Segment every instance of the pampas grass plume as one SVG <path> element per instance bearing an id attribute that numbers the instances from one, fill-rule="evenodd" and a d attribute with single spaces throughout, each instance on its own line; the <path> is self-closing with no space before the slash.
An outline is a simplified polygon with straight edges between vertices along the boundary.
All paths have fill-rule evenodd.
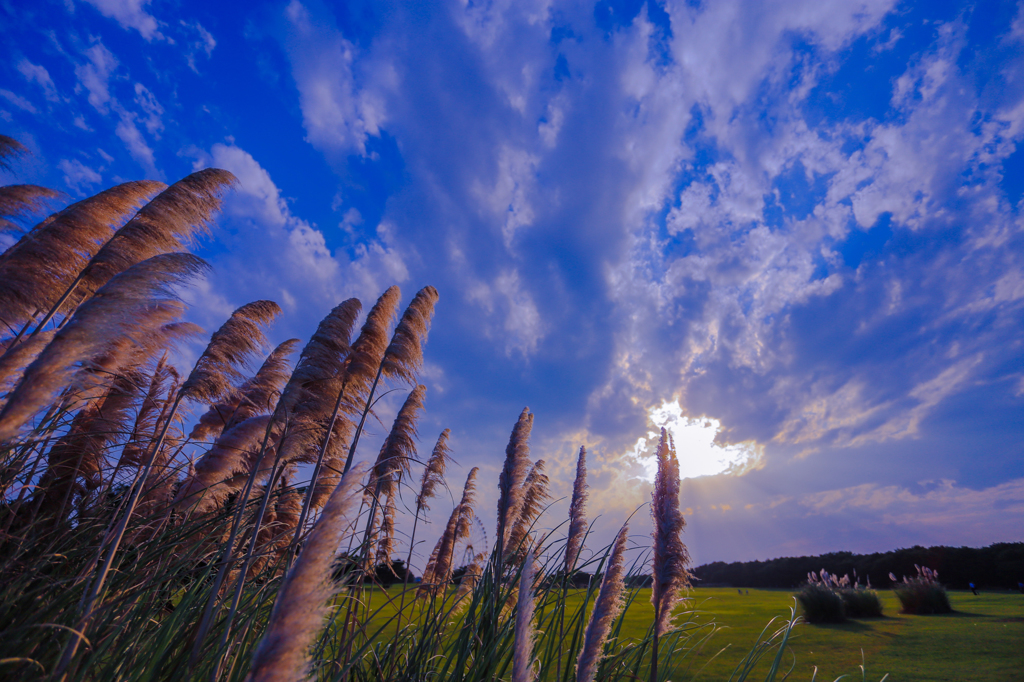
<path id="1" fill-rule="evenodd" d="M 588 493 L 586 461 L 586 448 L 581 445 L 578 457 L 577 466 L 569 512 L 569 526 L 564 565 L 566 575 L 574 569 L 580 553 L 588 526 L 586 515 L 586 505 Z"/>
<path id="2" fill-rule="evenodd" d="M 512 682 L 532 682 L 536 679 L 533 656 L 533 642 L 535 635 L 533 620 L 535 608 L 533 586 L 536 570 L 536 554 L 532 551 L 528 553 L 520 575 L 515 626 L 515 637 L 513 653 L 513 665 Z"/>
<path id="3" fill-rule="evenodd" d="M 622 609 L 622 596 L 624 588 L 624 555 L 629 527 L 624 525 L 616 537 L 608 564 L 603 577 L 596 603 L 586 630 L 583 647 L 578 658 L 576 678 L 578 682 L 592 682 L 594 681 L 612 623 Z"/>
<path id="4" fill-rule="evenodd" d="M 360 482 L 366 471 L 365 466 L 355 465 L 346 473 L 332 494 L 313 528 L 301 553 L 282 583 L 263 638 L 256 649 L 248 679 L 252 682 L 294 682 L 307 676 L 310 664 L 309 650 L 330 611 L 329 602 L 335 591 L 331 576 L 331 566 L 344 534 L 354 522 Z"/>

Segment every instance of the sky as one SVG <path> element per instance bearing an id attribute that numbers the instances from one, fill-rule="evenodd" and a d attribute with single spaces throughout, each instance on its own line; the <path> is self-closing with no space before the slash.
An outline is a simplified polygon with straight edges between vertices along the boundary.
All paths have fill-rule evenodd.
<path id="1" fill-rule="evenodd" d="M 212 331 L 240 304 L 269 297 L 285 310 L 269 336 L 308 338 L 325 312 L 350 295 L 369 305 L 392 283 L 401 286 L 404 302 L 428 283 L 440 292 L 422 378 L 428 397 L 419 428 L 424 455 L 442 428 L 452 428 L 452 495 L 470 466 L 481 466 L 479 516 L 492 536 L 497 479 L 511 428 L 524 405 L 535 414 L 532 457 L 545 459 L 555 501 L 547 515 L 552 527 L 564 518 L 578 447 L 588 447 L 594 546 L 608 541 L 629 515 L 637 543 L 648 533 L 651 457 L 662 425 L 675 436 L 683 474 L 684 537 L 695 563 L 938 544 L 978 546 L 1024 536 L 1024 3 L 813 0 L 386 2 L 291 0 L 214 3 L 185 0 L 6 0 L 0 3 L 0 129 L 33 151 L 0 181 L 46 184 L 77 200 L 121 181 L 146 178 L 172 182 L 206 165 L 225 168 L 239 177 L 210 238 L 197 250 L 215 270 L 187 293 L 193 319 Z M 384 399 L 361 454 L 371 457 L 404 394 L 400 389 Z M 432 505 L 434 533 L 452 506 L 448 496 Z"/>

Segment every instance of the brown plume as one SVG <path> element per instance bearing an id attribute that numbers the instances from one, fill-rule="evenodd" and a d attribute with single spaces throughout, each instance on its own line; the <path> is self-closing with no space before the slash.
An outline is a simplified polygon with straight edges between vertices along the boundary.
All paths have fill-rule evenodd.
<path id="1" fill-rule="evenodd" d="M 244 305 L 233 312 L 230 317 L 212 337 L 207 347 L 196 363 L 191 373 L 182 386 L 182 394 L 189 399 L 213 403 L 222 398 L 231 388 L 231 384 L 244 376 L 242 372 L 248 363 L 266 344 L 263 328 L 274 320 L 282 309 L 272 301 L 261 300 Z"/>
<path id="2" fill-rule="evenodd" d="M 528 545 L 526 539 L 535 521 L 543 510 L 545 502 L 549 500 L 550 496 L 548 492 L 549 478 L 544 472 L 545 464 L 544 460 L 538 460 L 531 469 L 523 485 L 522 501 L 506 547 L 506 557 L 513 557 L 517 560 L 524 555 Z"/>
<path id="3" fill-rule="evenodd" d="M 531 551 L 524 562 L 520 576 L 514 636 L 512 682 L 533 682 L 536 678 L 536 674 L 533 656 L 533 648 L 535 633 L 533 622 L 534 618 L 535 604 L 533 589 L 536 570 L 536 555 Z"/>
<path id="4" fill-rule="evenodd" d="M 628 527 L 624 526 L 616 537 L 608 564 L 603 576 L 598 596 L 585 633 L 583 647 L 578 658 L 576 678 L 577 682 L 594 682 L 604 647 L 613 622 L 622 609 L 622 596 L 624 589 L 624 554 L 626 546 Z"/>
<path id="5" fill-rule="evenodd" d="M 361 408 L 367 397 L 371 384 L 376 376 L 388 345 L 388 332 L 395 315 L 398 302 L 401 294 L 398 286 L 392 286 L 381 295 L 369 312 L 358 337 L 352 346 L 345 375 L 346 393 L 352 406 L 356 409 Z"/>
<path id="6" fill-rule="evenodd" d="M 108 447 L 125 435 L 132 405 L 140 393 L 141 374 L 133 369 L 116 376 L 103 398 L 88 405 L 75 416 L 67 433 L 56 442 L 48 454 L 48 466 L 40 481 L 39 488 L 41 492 L 40 513 L 58 522 L 63 521 L 73 508 L 73 499 L 97 488 L 100 484 Z"/>
<path id="7" fill-rule="evenodd" d="M 423 405 L 426 389 L 424 385 L 418 385 L 408 396 L 400 409 L 387 438 L 382 445 L 373 469 L 377 482 L 378 497 L 382 494 L 391 496 L 396 495 L 401 478 L 409 473 L 412 459 L 416 456 L 415 439 L 417 435 L 416 422 Z"/>
<path id="8" fill-rule="evenodd" d="M 225 430 L 257 414 L 271 412 L 279 394 L 290 375 L 288 357 L 299 342 L 298 339 L 290 339 L 280 344 L 271 352 L 255 375 L 244 383 L 226 399 L 210 407 L 208 411 L 202 415 L 190 435 L 191 440 L 204 440 L 217 437 Z"/>
<path id="9" fill-rule="evenodd" d="M 425 467 L 421 482 L 421 487 L 416 499 L 417 510 L 424 511 L 429 511 L 428 500 L 434 496 L 436 487 L 444 484 L 444 476 L 447 465 L 451 457 L 451 451 L 448 444 L 450 429 L 445 428 L 441 433 L 435 445 L 431 455 Z"/>
<path id="10" fill-rule="evenodd" d="M 532 429 L 533 415 L 525 407 L 512 431 L 506 451 L 506 456 L 503 468 L 499 478 L 499 497 L 497 510 L 498 520 L 497 541 L 500 547 L 508 547 L 508 536 L 515 521 L 518 516 L 523 496 L 522 488 L 530 465 L 528 440 Z"/>
<path id="11" fill-rule="evenodd" d="M 189 175 L 164 190 L 138 211 L 135 216 L 116 232 L 87 264 L 80 275 L 80 282 L 63 309 L 71 309 L 114 276 L 137 263 L 159 254 L 181 251 L 191 246 L 199 235 L 207 234 L 213 215 L 219 210 L 223 193 L 238 181 L 229 171 L 208 168 Z"/>
<path id="12" fill-rule="evenodd" d="M 383 506 L 383 511 L 378 538 L 377 537 L 376 563 L 385 565 L 391 569 L 391 558 L 394 550 L 395 516 L 396 511 L 395 496 L 389 496 Z"/>
<path id="13" fill-rule="evenodd" d="M 396 327 L 391 341 L 384 354 L 382 369 L 383 375 L 389 378 L 397 378 L 412 384 L 416 383 L 418 373 L 422 366 L 423 358 L 422 346 L 427 337 L 435 305 L 438 299 L 438 293 L 434 287 L 426 286 L 417 293 L 405 311 Z"/>
<path id="14" fill-rule="evenodd" d="M 54 336 L 55 332 L 51 330 L 27 339 L 23 339 L 7 349 L 0 358 L 0 393 L 5 394 L 11 390 L 20 378 L 25 368 L 34 361 Z M 6 398 L 0 401 L 0 405 L 6 402 Z"/>
<path id="15" fill-rule="evenodd" d="M 279 403 L 279 412 L 292 413 L 300 402 L 304 403 L 301 411 L 322 418 L 328 414 L 341 386 L 340 377 L 349 354 L 352 331 L 361 309 L 361 304 L 358 299 L 352 298 L 344 301 L 337 306 L 320 322 L 316 331 L 303 349 L 295 369 L 286 385 Z"/>
<path id="16" fill-rule="evenodd" d="M 0 169 L 7 171 L 11 170 L 10 161 L 14 158 L 28 154 L 29 150 L 21 143 L 17 140 L 6 135 L 0 134 Z"/>
<path id="17" fill-rule="evenodd" d="M 366 469 L 360 466 L 354 466 L 344 477 L 330 497 L 296 561 L 281 586 L 263 638 L 256 649 L 249 675 L 251 682 L 292 682 L 306 677 L 309 666 L 309 650 L 330 610 L 329 602 L 336 589 L 331 579 L 331 567 L 336 552 L 345 534 L 355 519 L 356 493 Z"/>
<path id="18" fill-rule="evenodd" d="M 66 385 L 75 363 L 84 362 L 101 354 L 112 341 L 132 332 L 141 320 L 151 320 L 162 317 L 154 313 L 161 308 L 180 310 L 170 289 L 172 285 L 183 283 L 206 268 L 205 262 L 190 254 L 177 253 L 158 256 L 138 264 L 114 278 L 87 303 L 80 308 L 69 322 L 55 334 L 54 338 L 28 367 L 0 413 L 0 442 L 13 438 L 21 427 L 41 408 L 50 402 L 58 390 Z"/>
<path id="19" fill-rule="evenodd" d="M 671 623 L 672 612 L 680 597 L 680 593 L 690 585 L 688 569 L 689 557 L 687 549 L 680 536 L 686 523 L 679 508 L 680 481 L 678 459 L 666 431 L 663 427 L 657 453 L 658 467 L 652 497 L 653 542 L 652 601 L 656 610 L 655 631 L 659 637 L 667 631 Z"/>
<path id="20" fill-rule="evenodd" d="M 121 225 L 127 217 L 133 214 L 165 185 L 157 182 L 139 181 L 125 183 L 73 204 L 39 224 L 5 252 L 0 262 L 0 318 L 9 324 L 23 323 L 36 312 L 50 310 L 91 258 Z"/>
<path id="21" fill-rule="evenodd" d="M 418 592 L 419 596 L 431 596 L 443 593 L 452 576 L 455 549 L 458 542 L 469 537 L 469 533 L 474 515 L 473 505 L 475 500 L 475 489 L 476 479 L 479 469 L 475 466 L 469 473 L 465 484 L 461 501 L 452 511 L 444 532 L 437 542 L 424 571 Z"/>
<path id="22" fill-rule="evenodd" d="M 283 390 L 274 412 L 276 420 L 287 420 L 288 428 L 284 443 L 280 443 L 281 455 L 286 465 L 301 462 L 312 462 L 317 459 L 320 447 L 326 434 L 333 410 L 343 386 L 342 378 L 345 362 L 350 352 L 349 339 L 361 306 L 357 299 L 348 299 L 337 306 L 321 321 L 316 332 L 303 349 L 295 369 Z M 346 441 L 345 435 L 350 427 L 344 416 L 336 420 L 329 447 L 325 454 L 324 471 L 328 473 L 337 468 L 333 465 Z M 318 503 L 322 504 L 331 490 L 319 484 L 316 490 Z M 329 479 L 332 484 L 337 482 L 337 477 Z"/>
<path id="23" fill-rule="evenodd" d="M 138 409 L 134 425 L 128 442 L 123 449 L 119 466 L 136 466 L 142 463 L 142 457 L 157 434 L 157 423 L 159 419 L 164 396 L 167 392 L 169 385 L 179 379 L 176 369 L 167 362 L 166 352 L 157 363 L 150 376 L 147 391 Z"/>
<path id="24" fill-rule="evenodd" d="M 175 507 L 186 508 L 195 505 L 197 512 L 205 512 L 217 506 L 227 495 L 236 490 L 241 482 L 233 479 L 234 474 L 248 474 L 255 455 L 261 445 L 271 418 L 266 414 L 245 420 L 222 434 L 206 454 L 195 463 L 194 471 L 182 484 L 174 500 Z"/>
<path id="25" fill-rule="evenodd" d="M 20 226 L 13 220 L 25 220 L 44 211 L 53 200 L 62 195 L 58 192 L 41 186 L 24 184 L 0 186 L 0 232 L 13 232 L 20 231 Z"/>
<path id="26" fill-rule="evenodd" d="M 318 509 L 323 506 L 331 492 L 340 480 L 342 473 L 342 467 L 354 426 L 349 419 L 340 415 L 335 422 L 330 441 L 327 448 L 321 470 L 310 501 L 311 508 Z"/>
<path id="27" fill-rule="evenodd" d="M 585 447 L 581 446 L 578 457 L 576 475 L 574 483 L 569 512 L 569 526 L 565 557 L 564 570 L 567 575 L 573 571 L 579 556 L 588 527 L 586 515 L 586 505 L 588 494 L 586 459 L 586 452 Z"/>

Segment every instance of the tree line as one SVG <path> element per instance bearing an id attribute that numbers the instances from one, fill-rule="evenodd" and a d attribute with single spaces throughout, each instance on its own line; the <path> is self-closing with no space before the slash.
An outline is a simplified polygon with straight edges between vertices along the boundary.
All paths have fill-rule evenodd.
<path id="1" fill-rule="evenodd" d="M 890 572 L 899 579 L 916 573 L 915 565 L 925 566 L 938 572 L 940 582 L 951 589 L 968 589 L 970 582 L 981 588 L 1000 589 L 1019 589 L 1024 577 L 1024 542 L 994 543 L 983 548 L 935 546 L 929 547 L 915 546 L 881 553 L 857 554 L 850 552 L 836 552 L 813 556 L 775 558 L 766 561 L 714 562 L 699 566 L 692 570 L 696 586 L 716 586 L 775 588 L 794 588 L 806 582 L 808 573 L 823 570 L 836 575 L 857 575 L 862 585 L 869 579 L 872 586 L 883 589 L 891 586 Z"/>

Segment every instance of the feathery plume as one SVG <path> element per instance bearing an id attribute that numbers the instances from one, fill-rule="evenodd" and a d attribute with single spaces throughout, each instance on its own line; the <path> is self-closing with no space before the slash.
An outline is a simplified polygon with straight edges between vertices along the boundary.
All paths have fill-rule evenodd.
<path id="1" fill-rule="evenodd" d="M 6 393 L 10 391 L 21 376 L 25 368 L 36 359 L 45 347 L 53 338 L 55 331 L 50 330 L 28 339 L 24 339 L 15 343 L 6 350 L 0 358 L 0 393 Z M 6 401 L 6 397 L 1 403 Z"/>
<path id="2" fill-rule="evenodd" d="M 451 451 L 448 444 L 450 429 L 446 428 L 441 433 L 435 445 L 431 455 L 426 465 L 421 481 L 420 491 L 416 499 L 416 506 L 418 511 L 429 511 L 428 500 L 434 496 L 436 487 L 444 484 L 444 476 L 448 462 L 451 457 Z"/>
<path id="3" fill-rule="evenodd" d="M 483 574 L 483 565 L 487 558 L 486 552 L 481 552 L 474 555 L 472 560 L 460 580 L 455 599 L 456 604 L 456 608 L 460 610 L 465 604 L 464 600 L 475 588 Z"/>
<path id="4" fill-rule="evenodd" d="M 253 682 L 292 682 L 306 677 L 309 665 L 309 648 L 329 611 L 328 603 L 334 591 L 331 575 L 331 564 L 344 534 L 355 519 L 356 493 L 366 468 L 356 465 L 346 473 L 326 504 L 301 553 L 282 584 L 268 623 L 266 633 L 256 649 L 248 678 Z"/>
<path id="5" fill-rule="evenodd" d="M 303 349 L 295 368 L 282 393 L 278 408 L 278 412 L 289 413 L 295 411 L 298 404 L 303 403 L 303 412 L 312 414 L 318 419 L 325 417 L 329 412 L 341 386 L 339 378 L 344 368 L 344 363 L 351 351 L 350 340 L 353 328 L 361 310 L 361 304 L 358 299 L 350 298 L 337 305 L 319 324 L 316 331 Z"/>
<path id="6" fill-rule="evenodd" d="M 588 527 L 586 515 L 586 505 L 588 494 L 586 459 L 586 449 L 581 445 L 578 457 L 576 472 L 569 511 L 569 526 L 564 568 L 566 575 L 573 571 L 579 556 Z"/>
<path id="7" fill-rule="evenodd" d="M 69 304 L 73 305 L 104 284 L 112 277 L 137 263 L 159 254 L 182 251 L 193 245 L 198 236 L 208 234 L 213 215 L 219 210 L 224 192 L 238 181 L 229 171 L 209 168 L 191 174 L 168 187 L 146 204 L 122 227 L 114 234 L 92 258 L 79 275 L 79 282 Z"/>
<path id="8" fill-rule="evenodd" d="M 479 468 L 474 466 L 467 477 L 460 503 L 453 510 L 446 525 L 445 530 L 435 545 L 424 571 L 418 591 L 419 596 L 432 596 L 442 593 L 452 577 L 455 548 L 458 541 L 468 538 L 474 514 L 473 506 L 474 502 L 476 479 Z"/>
<path id="9" fill-rule="evenodd" d="M 0 442 L 14 437 L 22 425 L 51 400 L 57 391 L 66 384 L 74 364 L 99 356 L 112 340 L 127 335 L 144 320 L 161 320 L 168 311 L 175 312 L 181 309 L 169 287 L 183 283 L 206 268 L 205 262 L 191 254 L 175 253 L 155 257 L 136 265 L 114 278 L 75 313 L 71 320 L 54 335 L 53 339 L 28 367 L 0 413 Z"/>
<path id="10" fill-rule="evenodd" d="M 401 478 L 409 473 L 411 460 L 416 456 L 415 439 L 417 435 L 416 422 L 423 405 L 426 389 L 424 385 L 418 385 L 407 397 L 394 421 L 392 428 L 382 446 L 373 469 L 377 482 L 377 495 L 395 495 Z"/>
<path id="11" fill-rule="evenodd" d="M 361 404 L 365 399 L 382 361 L 384 353 L 388 347 L 388 330 L 395 316 L 401 290 L 396 286 L 392 286 L 381 295 L 369 312 L 358 337 L 352 345 L 345 376 L 347 388 L 351 389 L 351 399 Z"/>
<path id="12" fill-rule="evenodd" d="M 624 586 L 624 553 L 629 529 L 624 525 L 616 537 L 608 564 L 604 574 L 598 596 L 585 633 L 583 647 L 578 658 L 576 678 L 577 682 L 590 682 L 594 681 L 612 623 L 621 611 Z"/>
<path id="13" fill-rule="evenodd" d="M 391 568 L 391 559 L 394 548 L 395 516 L 396 509 L 395 498 L 393 495 L 388 497 L 383 506 L 383 511 L 379 534 L 377 541 L 376 558 L 376 563 L 385 565 Z"/>
<path id="14" fill-rule="evenodd" d="M 43 211 L 51 201 L 59 197 L 60 193 L 51 189 L 35 185 L 24 184 L 0 186 L 0 232 L 11 232 L 20 230 L 19 225 L 11 219 L 25 219 Z"/>
<path id="15" fill-rule="evenodd" d="M 0 316 L 7 324 L 24 323 L 38 311 L 48 310 L 54 305 L 91 258 L 128 216 L 132 215 L 165 185 L 149 181 L 138 181 L 121 184 L 71 205 L 36 226 L 5 252 L 0 260 Z"/>
<path id="16" fill-rule="evenodd" d="M 242 378 L 241 370 L 266 343 L 263 328 L 272 322 L 281 311 L 280 307 L 272 301 L 261 300 L 244 305 L 233 312 L 230 317 L 212 337 L 207 347 L 196 363 L 181 389 L 184 396 L 199 401 L 216 402 L 230 390 L 231 381 Z"/>
<path id="17" fill-rule="evenodd" d="M 40 480 L 40 513 L 58 523 L 66 519 L 73 506 L 73 498 L 98 488 L 107 446 L 128 428 L 125 422 L 138 391 L 138 377 L 132 372 L 117 376 L 103 398 L 88 405 L 75 416 L 67 433 L 56 442 L 48 454 L 48 466 Z"/>
<path id="18" fill-rule="evenodd" d="M 130 437 L 122 451 L 119 466 L 138 466 L 141 462 L 141 458 L 148 446 L 148 442 L 155 436 L 162 403 L 162 398 L 171 382 L 178 379 L 176 368 L 168 364 L 168 356 L 166 352 L 157 363 L 151 375 L 146 393 L 139 407 Z"/>
<path id="19" fill-rule="evenodd" d="M 678 459 L 666 431 L 663 427 L 657 452 L 658 466 L 652 496 L 653 544 L 652 599 L 656 612 L 655 632 L 659 637 L 669 629 L 673 610 L 679 598 L 680 592 L 689 586 L 689 574 L 687 568 L 689 557 L 687 549 L 680 536 L 686 523 L 679 508 L 680 481 Z"/>
<path id="20" fill-rule="evenodd" d="M 427 337 L 435 305 L 438 299 L 438 293 L 434 287 L 426 286 L 417 293 L 404 312 L 394 331 L 391 341 L 384 354 L 382 366 L 382 374 L 389 378 L 398 378 L 415 385 L 423 360 L 422 346 Z"/>
<path id="21" fill-rule="evenodd" d="M 260 413 L 268 413 L 273 409 L 275 401 L 290 376 L 288 358 L 300 341 L 297 339 L 289 339 L 279 345 L 271 352 L 255 375 L 244 383 L 226 399 L 212 406 L 201 417 L 189 436 L 191 440 L 204 440 L 211 437 L 216 438 L 224 431 Z"/>
<path id="22" fill-rule="evenodd" d="M 523 493 L 517 517 L 511 531 L 506 549 L 506 560 L 514 560 L 525 553 L 527 544 L 526 539 L 533 524 L 543 509 L 544 503 L 551 498 L 548 492 L 549 478 L 544 472 L 545 464 L 544 460 L 538 460 L 531 469 L 522 486 Z"/>
<path id="23" fill-rule="evenodd" d="M 533 586 L 536 569 L 535 565 L 536 557 L 535 553 L 531 551 L 527 557 L 520 576 L 514 635 L 513 663 L 512 682 L 533 682 L 536 678 L 533 656 L 533 642 L 535 634 L 533 621 L 535 606 L 533 590 Z"/>
<path id="24" fill-rule="evenodd" d="M 499 549 L 507 547 L 508 536 L 519 512 L 523 495 L 522 487 L 530 464 L 528 440 L 532 429 L 533 417 L 528 407 L 523 409 L 512 431 L 506 451 L 504 466 L 499 478 L 499 497 L 497 509 L 498 522 L 497 535 Z"/>
<path id="25" fill-rule="evenodd" d="M 0 169 L 7 171 L 11 170 L 10 161 L 15 158 L 29 153 L 29 150 L 21 143 L 17 140 L 9 136 L 0 134 Z"/>
<path id="26" fill-rule="evenodd" d="M 201 513 L 216 507 L 229 494 L 237 489 L 232 480 L 232 474 L 243 473 L 248 474 L 255 454 L 260 446 L 271 418 L 267 414 L 247 419 L 222 434 L 206 454 L 197 461 L 193 472 L 182 484 L 173 503 L 178 509 L 196 505 L 196 511 Z"/>

